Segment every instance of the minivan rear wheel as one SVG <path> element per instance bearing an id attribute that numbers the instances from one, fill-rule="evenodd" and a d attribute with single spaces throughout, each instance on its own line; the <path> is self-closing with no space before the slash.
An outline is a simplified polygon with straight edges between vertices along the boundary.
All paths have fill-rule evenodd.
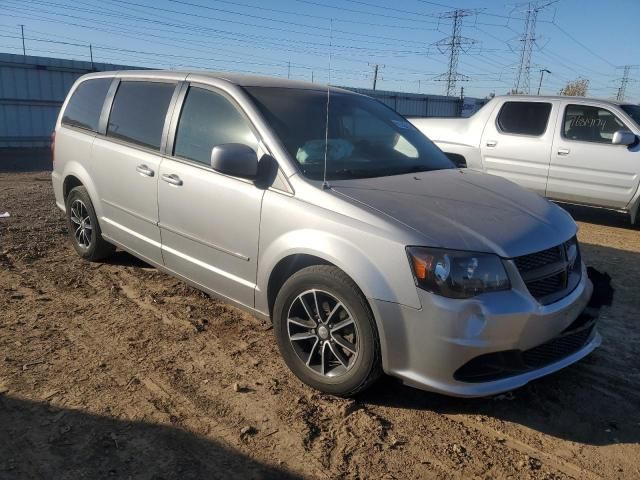
<path id="1" fill-rule="evenodd" d="M 380 375 L 380 349 L 374 318 L 364 296 L 352 279 L 335 266 L 317 265 L 302 269 L 289 278 L 282 287 L 277 296 L 273 314 L 274 329 L 279 349 L 287 365 L 299 379 L 322 392 L 344 396 L 352 396 L 370 386 Z"/>
<path id="2" fill-rule="evenodd" d="M 81 185 L 72 189 L 69 193 L 66 199 L 66 205 L 67 221 L 70 237 L 74 248 L 81 258 L 91 261 L 95 261 L 103 259 L 110 255 L 115 251 L 115 247 L 111 244 L 105 241 L 102 237 L 96 214 L 86 188 Z"/>

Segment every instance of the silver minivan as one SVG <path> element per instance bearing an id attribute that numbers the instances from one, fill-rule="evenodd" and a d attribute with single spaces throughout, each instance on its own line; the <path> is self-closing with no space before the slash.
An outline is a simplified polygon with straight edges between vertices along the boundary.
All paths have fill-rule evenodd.
<path id="1" fill-rule="evenodd" d="M 580 255 L 575 222 L 563 209 L 503 178 L 455 168 L 445 155 L 404 118 L 374 99 L 344 90 L 306 83 L 238 75 L 195 72 L 133 71 L 89 74 L 77 80 L 64 104 L 55 128 L 53 185 L 57 204 L 67 215 L 71 241 L 80 256 L 91 261 L 103 259 L 118 247 L 204 291 L 273 322 L 277 344 L 287 365 L 302 381 L 324 392 L 350 396 L 366 388 L 383 372 L 419 388 L 459 396 L 481 396 L 513 389 L 579 360 L 601 344 L 593 316 L 585 312 L 593 289 Z"/>

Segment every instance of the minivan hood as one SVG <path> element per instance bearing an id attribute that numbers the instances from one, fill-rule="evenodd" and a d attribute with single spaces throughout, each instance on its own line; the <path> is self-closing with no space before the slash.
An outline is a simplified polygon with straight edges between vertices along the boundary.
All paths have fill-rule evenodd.
<path id="1" fill-rule="evenodd" d="M 470 170 L 447 169 L 443 170 L 376 178 L 332 181 L 331 186 L 333 190 L 354 202 L 358 202 L 376 210 L 424 236 L 425 245 L 451 249 L 494 253 L 509 258 L 531 253 L 555 246 L 571 238 L 577 231 L 576 224 L 567 212 L 543 198 L 503 178 Z"/>

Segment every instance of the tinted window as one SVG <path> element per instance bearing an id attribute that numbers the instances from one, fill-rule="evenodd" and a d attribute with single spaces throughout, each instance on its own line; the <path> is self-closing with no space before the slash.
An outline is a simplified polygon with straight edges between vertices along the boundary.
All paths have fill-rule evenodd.
<path id="1" fill-rule="evenodd" d="M 94 131 L 98 131 L 99 120 L 105 98 L 112 80 L 111 78 L 100 78 L 87 80 L 81 83 L 74 92 L 69 101 L 65 110 L 62 120 L 63 124 L 80 127 Z"/>
<path id="2" fill-rule="evenodd" d="M 330 96 L 328 133 L 326 128 L 327 116 L 327 91 L 289 88 L 247 87 L 246 89 L 271 127 L 276 133 L 292 158 L 296 161 L 305 176 L 314 180 L 323 180 L 326 150 L 327 180 L 378 177 L 450 168 L 455 167 L 436 146 L 404 118 L 378 101 L 368 97 L 351 93 L 333 92 Z"/>
<path id="3" fill-rule="evenodd" d="M 563 130 L 564 137 L 568 139 L 573 140 L 602 143 L 611 143 L 614 132 L 621 129 L 626 129 L 625 125 L 613 114 L 607 109 L 592 106 L 578 105 L 568 105 L 565 111 Z"/>
<path id="4" fill-rule="evenodd" d="M 506 133 L 536 136 L 542 135 L 545 132 L 549 117 L 550 112 L 552 107 L 550 103 L 534 102 L 505 102 L 501 109 L 498 118 L 498 123 L 500 130 Z"/>
<path id="5" fill-rule="evenodd" d="M 122 81 L 119 86 L 114 101 L 109 121 L 107 135 L 159 150 L 165 118 L 171 98 L 175 88 L 175 84 L 134 81 Z"/>
<path id="6" fill-rule="evenodd" d="M 621 105 L 621 107 L 634 121 L 639 127 L 640 125 L 640 105 Z"/>
<path id="7" fill-rule="evenodd" d="M 185 100 L 177 130 L 174 152 L 175 155 L 210 165 L 211 152 L 214 146 L 229 143 L 241 143 L 257 150 L 257 140 L 243 115 L 239 112 L 231 102 L 221 95 L 201 88 L 191 87 Z"/>

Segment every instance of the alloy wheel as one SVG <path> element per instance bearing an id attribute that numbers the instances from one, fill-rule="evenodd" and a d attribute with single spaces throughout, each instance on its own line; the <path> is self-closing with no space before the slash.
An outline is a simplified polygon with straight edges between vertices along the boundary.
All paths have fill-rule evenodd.
<path id="1" fill-rule="evenodd" d="M 93 229 L 90 216 L 87 208 L 83 201 L 79 199 L 72 201 L 70 218 L 74 231 L 74 236 L 78 245 L 84 249 L 88 249 L 91 245 L 91 237 Z"/>
<path id="2" fill-rule="evenodd" d="M 313 289 L 302 293 L 295 298 L 290 305 L 287 316 L 287 331 L 290 342 L 299 359 L 310 369 L 323 376 L 335 377 L 346 374 L 353 366 L 358 355 L 359 338 L 357 325 L 352 315 L 345 305 L 333 295 L 323 290 Z"/>

